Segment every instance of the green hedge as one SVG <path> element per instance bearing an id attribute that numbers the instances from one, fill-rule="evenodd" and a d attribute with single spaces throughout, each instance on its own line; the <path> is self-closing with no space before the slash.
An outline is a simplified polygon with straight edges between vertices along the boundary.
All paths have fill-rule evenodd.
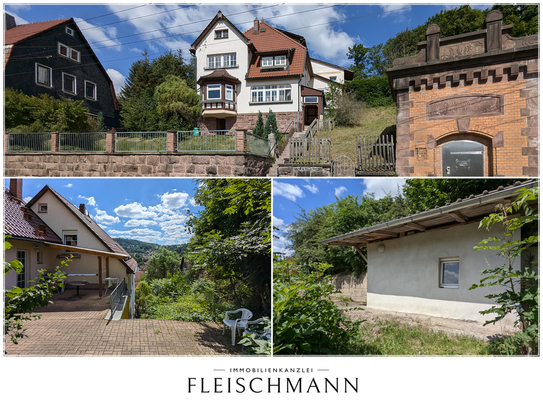
<path id="1" fill-rule="evenodd" d="M 347 83 L 347 85 L 358 100 L 364 101 L 366 105 L 371 107 L 382 106 L 388 106 L 394 104 L 392 93 L 388 80 L 386 76 L 376 77 L 360 79 L 356 79 Z"/>

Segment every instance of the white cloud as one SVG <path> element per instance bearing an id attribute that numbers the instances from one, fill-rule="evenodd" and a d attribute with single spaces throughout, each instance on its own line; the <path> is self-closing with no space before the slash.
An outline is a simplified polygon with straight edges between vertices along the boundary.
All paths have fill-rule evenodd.
<path id="1" fill-rule="evenodd" d="M 279 252 L 284 254 L 288 256 L 292 255 L 294 253 L 293 250 L 287 248 L 291 243 L 288 239 L 281 235 L 274 235 L 273 242 L 273 252 Z"/>
<path id="2" fill-rule="evenodd" d="M 152 211 L 138 203 L 139 202 L 136 202 L 125 205 L 122 205 L 114 209 L 114 211 L 118 216 L 131 218 L 138 219 L 150 218 L 154 218 L 158 216 L 156 212 Z"/>
<path id="3" fill-rule="evenodd" d="M 189 201 L 189 195 L 184 192 L 179 192 L 169 193 L 167 192 L 161 196 L 161 201 L 164 208 L 169 209 L 176 209 L 181 208 L 187 206 L 187 202 Z"/>
<path id="4" fill-rule="evenodd" d="M 273 194 L 275 195 L 282 196 L 296 203 L 296 198 L 302 198 L 305 196 L 301 188 L 296 185 L 290 184 L 289 183 L 276 181 L 274 179 L 273 186 Z"/>
<path id="5" fill-rule="evenodd" d="M 117 51 L 121 51 L 121 42 L 115 38 L 117 35 L 117 29 L 113 26 L 108 26 L 104 27 L 96 26 L 87 22 L 83 19 L 78 17 L 73 17 L 78 26 L 89 43 L 97 43 L 92 47 L 99 52 L 101 47 L 107 47 Z"/>
<path id="6" fill-rule="evenodd" d="M 94 206 L 96 206 L 96 202 L 94 197 L 85 197 L 81 195 L 80 195 L 77 197 L 83 199 L 87 200 L 87 205 Z"/>
<path id="7" fill-rule="evenodd" d="M 142 228 L 140 229 L 132 229 L 128 231 L 110 230 L 108 233 L 113 236 L 114 234 L 116 237 L 125 236 L 130 237 L 135 236 L 140 237 L 144 236 L 148 238 L 152 237 L 154 239 L 161 238 L 161 232 L 157 231 L 147 228 Z"/>
<path id="8" fill-rule="evenodd" d="M 278 218 L 274 216 L 272 216 L 272 223 L 274 227 L 276 227 L 280 228 L 284 225 L 284 221 L 283 220 Z"/>
<path id="9" fill-rule="evenodd" d="M 317 194 L 319 192 L 318 187 L 314 184 L 309 184 L 302 186 L 305 188 L 309 191 L 314 194 Z"/>
<path id="10" fill-rule="evenodd" d="M 335 189 L 335 193 L 334 191 L 335 196 L 339 196 L 347 192 L 347 188 L 343 186 L 341 186 L 336 188 Z"/>
<path id="11" fill-rule="evenodd" d="M 132 219 L 130 220 L 123 225 L 126 227 L 131 227 L 146 226 L 150 226 L 157 225 L 157 222 L 153 220 L 139 219 Z"/>
<path id="12" fill-rule="evenodd" d="M 106 71 L 108 75 L 113 83 L 116 95 L 119 95 L 120 92 L 125 83 L 126 79 L 125 76 L 115 69 L 110 68 L 106 70 Z"/>
<path id="13" fill-rule="evenodd" d="M 119 218 L 107 214 L 107 212 L 96 208 L 96 212 L 97 214 L 94 218 L 95 221 L 104 224 L 109 225 L 120 222 Z"/>
<path id="14" fill-rule="evenodd" d="M 66 184 L 68 185 L 64 185 L 64 187 L 69 188 L 70 188 L 74 185 L 70 183 Z"/>
<path id="15" fill-rule="evenodd" d="M 362 181 L 362 183 L 366 189 L 365 193 L 374 193 L 377 199 L 384 197 L 387 193 L 393 196 L 398 194 L 398 187 L 400 193 L 405 182 L 405 178 L 367 178 Z"/>
<path id="16" fill-rule="evenodd" d="M 27 203 L 31 200 L 32 200 L 33 197 L 26 197 L 22 199 L 24 200 L 23 201 L 26 203 Z"/>

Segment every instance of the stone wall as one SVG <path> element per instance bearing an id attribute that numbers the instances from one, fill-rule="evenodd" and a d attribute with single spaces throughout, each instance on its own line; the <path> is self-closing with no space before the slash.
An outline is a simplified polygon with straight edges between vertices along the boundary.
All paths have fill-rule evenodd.
<path id="1" fill-rule="evenodd" d="M 218 154 L 213 155 L 169 153 L 158 154 L 148 153 L 78 153 L 26 153 L 22 154 L 6 153 L 4 157 L 4 177 L 222 177 L 265 176 L 272 162 L 270 158 L 244 153 Z"/>
<path id="2" fill-rule="evenodd" d="M 331 165 L 329 164 L 318 165 L 314 164 L 303 165 L 301 164 L 280 164 L 278 167 L 278 172 L 277 176 L 292 177 L 331 177 Z"/>
<path id="3" fill-rule="evenodd" d="M 367 299 L 367 273 L 359 277 L 355 277 L 351 274 L 339 274 L 333 276 L 332 282 L 335 286 L 337 290 L 341 291 L 341 295 L 349 297 L 353 300 L 357 302 L 361 302 L 366 303 Z"/>
<path id="4" fill-rule="evenodd" d="M 396 60 L 388 73 L 397 106 L 397 121 L 396 172 L 401 176 L 443 176 L 442 146 L 453 141 L 475 141 L 483 145 L 484 163 L 484 176 L 531 177 L 539 175 L 538 161 L 539 145 L 538 110 L 539 61 L 538 50 L 538 35 L 514 39 L 507 33 L 513 26 L 501 26 L 501 12 L 493 11 L 487 16 L 485 30 L 446 38 L 439 38 L 440 28 L 434 24 L 429 27 L 426 34 L 427 40 L 419 44 L 421 49 L 417 55 Z"/>

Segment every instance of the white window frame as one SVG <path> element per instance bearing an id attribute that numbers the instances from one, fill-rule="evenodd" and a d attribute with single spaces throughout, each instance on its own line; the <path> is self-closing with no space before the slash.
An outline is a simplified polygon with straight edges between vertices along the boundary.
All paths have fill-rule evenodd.
<path id="1" fill-rule="evenodd" d="M 233 85 L 225 84 L 225 100 L 232 101 L 234 100 L 234 89 Z"/>
<path id="2" fill-rule="evenodd" d="M 460 261 L 458 257 L 452 257 L 450 258 L 443 258 L 439 259 L 439 287 L 442 288 L 459 288 L 460 278 Z M 442 280 L 444 280 L 444 268 L 445 264 L 449 264 L 450 263 L 457 263 L 458 265 L 458 281 L 456 284 L 452 283 L 446 283 Z"/>
<path id="3" fill-rule="evenodd" d="M 58 54 L 71 60 L 78 62 L 80 62 L 80 56 L 81 56 L 80 52 L 66 45 L 59 42 L 58 45 Z M 67 49 L 67 51 L 66 55 L 61 52 L 61 51 L 62 46 L 63 47 Z M 77 58 L 74 59 L 72 56 L 72 52 L 76 52 Z"/>
<path id="4" fill-rule="evenodd" d="M 62 91 L 69 94 L 77 95 L 77 80 L 76 76 L 68 74 L 63 72 L 62 75 Z M 69 76 L 73 78 L 74 80 L 73 85 L 74 83 L 74 90 L 73 92 L 65 89 L 65 76 Z"/>
<path id="5" fill-rule="evenodd" d="M 74 36 L 74 30 L 68 27 L 64 27 L 67 29 L 65 30 L 66 34 L 67 34 L 71 36 Z"/>
<path id="6" fill-rule="evenodd" d="M 291 85 L 268 85 L 266 86 L 255 86 L 251 88 L 251 103 L 267 103 L 288 102 L 292 102 L 292 89 Z"/>
<path id="7" fill-rule="evenodd" d="M 85 80 L 84 83 L 84 88 L 85 98 L 92 100 L 97 100 L 97 84 L 93 82 Z M 87 93 L 87 84 L 95 85 L 94 86 L 94 96 L 89 96 Z"/>
<path id="8" fill-rule="evenodd" d="M 207 69 L 217 69 L 230 68 L 237 67 L 237 57 L 236 53 L 230 53 L 226 54 L 208 55 L 208 64 Z"/>
<path id="9" fill-rule="evenodd" d="M 317 104 L 319 99 L 318 96 L 305 96 L 304 99 L 304 103 L 313 104 Z M 313 101 L 311 101 L 311 99 L 316 99 Z"/>
<path id="10" fill-rule="evenodd" d="M 46 213 L 48 212 L 47 208 L 48 209 L 47 203 L 39 203 L 38 206 L 38 213 Z"/>
<path id="11" fill-rule="evenodd" d="M 274 57 L 272 56 L 268 56 L 266 57 L 262 57 L 261 67 L 272 67 L 274 64 Z"/>
<path id="12" fill-rule="evenodd" d="M 277 66 L 285 66 L 286 64 L 286 55 L 280 55 L 274 57 L 274 65 Z"/>
<path id="13" fill-rule="evenodd" d="M 215 30 L 215 39 L 223 39 L 228 38 L 228 29 L 218 29 L 220 30 Z"/>
<path id="14" fill-rule="evenodd" d="M 51 88 L 52 86 L 52 68 L 46 66 L 38 63 L 35 63 L 35 83 L 41 86 L 45 86 Z M 47 84 L 40 82 L 39 81 L 39 67 L 49 70 L 49 83 Z"/>
<path id="15" fill-rule="evenodd" d="M 77 230 L 63 230 L 62 233 L 63 244 L 66 245 L 76 247 L 78 247 L 78 237 Z M 71 244 L 68 244 L 67 240 L 65 239 L 69 236 L 75 236 L 75 245 Z M 70 252 L 70 250 L 65 250 L 68 252 Z"/>
<path id="16" fill-rule="evenodd" d="M 222 88 L 221 84 L 209 84 L 207 85 L 206 86 L 206 100 L 218 100 L 222 99 Z M 214 87 L 213 88 L 214 91 L 218 86 L 219 93 L 219 97 L 215 97 L 211 98 L 209 95 L 210 87 Z"/>

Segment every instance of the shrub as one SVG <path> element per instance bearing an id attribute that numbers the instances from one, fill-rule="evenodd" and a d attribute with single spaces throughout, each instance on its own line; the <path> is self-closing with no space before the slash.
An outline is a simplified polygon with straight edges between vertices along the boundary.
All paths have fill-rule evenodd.
<path id="1" fill-rule="evenodd" d="M 389 84 L 387 76 L 380 76 L 382 77 L 361 78 L 348 82 L 347 86 L 351 89 L 353 95 L 355 95 L 356 99 L 365 103 L 366 106 L 372 107 L 393 105 L 394 103 L 392 96 L 391 88 Z"/>
<path id="2" fill-rule="evenodd" d="M 140 317 L 144 316 L 147 312 L 148 304 L 152 301 L 154 297 L 151 290 L 149 286 L 145 281 L 141 281 L 138 285 L 135 290 L 135 308 L 136 316 Z"/>
<path id="3" fill-rule="evenodd" d="M 364 106 L 362 102 L 358 101 L 352 94 L 342 94 L 337 98 L 335 111 L 331 111 L 331 114 L 334 118 L 337 126 L 353 126 L 357 125 L 361 122 L 362 118 L 362 110 Z"/>
<path id="4" fill-rule="evenodd" d="M 277 136 L 278 134 L 278 129 L 277 124 L 276 117 L 272 110 L 270 109 L 268 114 L 266 118 L 266 123 L 264 127 L 263 137 L 267 137 L 270 133 L 271 132 L 272 133 Z M 271 131 L 270 132 L 270 127 L 271 127 Z"/>
<path id="5" fill-rule="evenodd" d="M 319 273 L 305 275 L 301 274 L 295 275 L 284 267 L 283 261 L 278 261 L 274 269 L 273 296 L 274 294 L 273 320 L 274 354 L 349 354 L 349 343 L 358 336 L 358 331 L 361 321 L 353 322 L 342 313 L 331 299 L 331 295 L 337 293 L 331 282 L 331 277 L 324 277 L 324 270 L 331 266 L 321 264 Z"/>
<path id="6" fill-rule="evenodd" d="M 258 114 L 257 121 L 255 128 L 253 130 L 253 134 L 260 137 L 263 137 L 264 131 L 264 125 L 261 112 L 259 110 Z"/>

